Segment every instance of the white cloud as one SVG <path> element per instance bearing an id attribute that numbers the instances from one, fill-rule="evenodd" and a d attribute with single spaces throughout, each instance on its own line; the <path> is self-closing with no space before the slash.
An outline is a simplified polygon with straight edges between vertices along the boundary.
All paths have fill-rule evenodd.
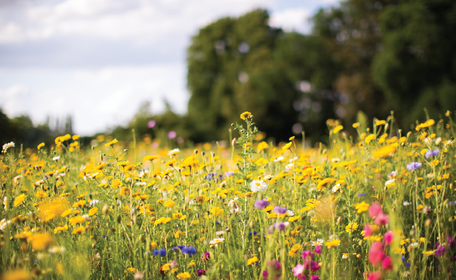
<path id="1" fill-rule="evenodd" d="M 193 35 L 203 26 L 221 17 L 228 16 L 238 16 L 254 8 L 270 8 L 281 3 L 280 11 L 271 13 L 270 24 L 291 30 L 307 33 L 311 26 L 306 20 L 311 13 L 305 8 L 285 9 L 287 1 L 277 0 L 121 0 L 22 0 L 0 3 L 0 60 L 4 68 L 0 70 L 0 106 L 11 116 L 28 113 L 35 122 L 43 122 L 48 115 L 62 117 L 68 114 L 73 115 L 75 131 L 83 135 L 91 134 L 111 126 L 124 123 L 132 117 L 142 101 L 151 100 L 153 112 L 157 113 L 164 109 L 162 100 L 166 98 L 177 112 L 185 113 L 189 96 L 186 87 L 185 51 Z"/>
<path id="2" fill-rule="evenodd" d="M 298 8 L 296 9 L 286 9 L 282 11 L 276 12 L 271 15 L 269 23 L 271 26 L 280 27 L 287 31 L 295 31 L 307 34 L 310 33 L 311 27 L 309 20 L 311 13 L 309 10 L 302 8 Z"/>

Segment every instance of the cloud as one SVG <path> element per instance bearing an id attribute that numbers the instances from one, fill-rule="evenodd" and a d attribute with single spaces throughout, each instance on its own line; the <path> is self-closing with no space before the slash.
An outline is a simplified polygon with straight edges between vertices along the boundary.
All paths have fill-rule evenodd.
<path id="1" fill-rule="evenodd" d="M 255 8 L 281 7 L 271 14 L 270 23 L 285 29 L 307 33 L 311 26 L 306 20 L 310 15 L 309 10 L 302 7 L 306 1 L 258 0 L 99 0 L 28 0 L 0 1 L 0 59 L 3 67 L 0 71 L 0 105 L 10 117 L 27 113 L 36 122 L 43 122 L 48 115 L 59 117 L 73 114 L 75 132 L 87 135 L 103 130 L 108 126 L 123 124 L 133 116 L 142 101 L 151 100 L 153 112 L 157 113 L 164 109 L 163 99 L 167 99 L 177 112 L 185 113 L 189 94 L 186 89 L 186 68 L 185 63 L 186 49 L 191 42 L 191 36 L 195 35 L 201 27 L 224 16 L 239 16 Z M 293 1 L 292 9 L 286 6 Z"/>
<path id="2" fill-rule="evenodd" d="M 269 24 L 272 26 L 279 27 L 283 28 L 286 31 L 295 31 L 307 34 L 310 33 L 311 27 L 309 20 L 311 13 L 309 10 L 302 8 L 298 8 L 294 9 L 287 9 L 277 12 L 273 13 L 270 18 Z"/>

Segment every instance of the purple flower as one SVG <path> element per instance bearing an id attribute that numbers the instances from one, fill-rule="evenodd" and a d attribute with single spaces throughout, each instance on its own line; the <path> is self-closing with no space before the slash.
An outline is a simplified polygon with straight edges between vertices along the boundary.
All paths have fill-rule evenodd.
<path id="1" fill-rule="evenodd" d="M 310 280 L 320 280 L 319 276 L 315 275 L 311 275 L 311 276 Z"/>
<path id="2" fill-rule="evenodd" d="M 412 171 L 416 170 L 422 167 L 422 163 L 418 162 L 412 162 L 406 166 L 407 168 L 407 170 Z"/>
<path id="3" fill-rule="evenodd" d="M 286 207 L 275 206 L 273 210 L 275 213 L 280 214 L 285 214 L 287 211 Z"/>
<path id="4" fill-rule="evenodd" d="M 443 256 L 445 254 L 446 248 L 442 245 L 441 244 L 435 252 L 435 255 L 438 256 Z"/>
<path id="5" fill-rule="evenodd" d="M 198 276 L 206 275 L 206 274 L 205 270 L 200 269 L 200 270 L 197 271 Z"/>
<path id="6" fill-rule="evenodd" d="M 269 206 L 270 202 L 266 200 L 256 200 L 254 204 L 254 205 L 256 208 L 261 210 L 268 206 Z"/>
<path id="7" fill-rule="evenodd" d="M 448 242 L 450 246 L 456 246 L 456 242 L 454 240 L 452 236 L 449 236 L 448 238 Z"/>
<path id="8" fill-rule="evenodd" d="M 234 172 L 232 171 L 228 171 L 224 173 L 225 177 L 227 177 L 234 176 Z"/>
<path id="9" fill-rule="evenodd" d="M 317 245 L 314 251 L 317 255 L 320 255 L 321 253 L 321 246 L 319 245 Z"/>
<path id="10" fill-rule="evenodd" d="M 289 224 L 289 222 L 283 222 L 285 223 L 279 222 L 281 223 L 275 223 L 273 224 L 273 228 L 278 229 L 276 230 L 284 231 L 285 229 Z"/>
<path id="11" fill-rule="evenodd" d="M 365 196 L 366 196 L 366 193 L 361 193 L 357 195 L 358 197 Z"/>
<path id="12" fill-rule="evenodd" d="M 435 157 L 439 155 L 439 149 L 435 149 L 433 150 L 429 150 L 425 153 L 425 157 L 427 158 L 431 157 Z"/>
<path id="13" fill-rule="evenodd" d="M 309 260 L 305 260 L 304 263 L 304 267 L 309 270 L 313 272 L 318 271 L 320 268 L 317 262 Z"/>

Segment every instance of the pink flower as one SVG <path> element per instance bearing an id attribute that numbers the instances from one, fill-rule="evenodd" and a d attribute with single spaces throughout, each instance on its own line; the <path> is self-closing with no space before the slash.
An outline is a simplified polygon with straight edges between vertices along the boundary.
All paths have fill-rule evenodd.
<path id="1" fill-rule="evenodd" d="M 389 231 L 385 233 L 384 238 L 385 243 L 389 245 L 391 244 L 393 239 L 394 235 L 392 231 Z"/>
<path id="2" fill-rule="evenodd" d="M 382 209 L 381 205 L 376 202 L 374 202 L 369 208 L 369 215 L 372 219 L 373 218 L 381 213 L 382 213 Z"/>
<path id="3" fill-rule="evenodd" d="M 391 258 L 389 257 L 387 257 L 383 259 L 382 264 L 382 269 L 385 270 L 391 270 L 393 269 L 392 262 Z"/>
<path id="4" fill-rule="evenodd" d="M 371 245 L 371 246 L 369 254 L 369 261 L 375 266 L 379 266 L 385 257 L 384 250 L 384 246 L 382 242 L 376 242 Z"/>
<path id="5" fill-rule="evenodd" d="M 378 280 L 382 279 L 381 274 L 380 272 L 377 272 L 370 274 L 368 278 L 368 280 Z"/>
<path id="6" fill-rule="evenodd" d="M 389 219 L 388 215 L 381 213 L 377 215 L 374 221 L 375 223 L 376 224 L 382 226 L 380 225 L 384 225 L 388 224 L 389 220 Z"/>
<path id="7" fill-rule="evenodd" d="M 304 271 L 305 270 L 305 266 L 301 264 L 297 264 L 292 270 L 295 277 L 299 277 Z"/>
<path id="8" fill-rule="evenodd" d="M 364 236 L 367 237 L 371 236 L 373 231 L 371 226 L 369 225 L 365 225 L 364 228 Z"/>

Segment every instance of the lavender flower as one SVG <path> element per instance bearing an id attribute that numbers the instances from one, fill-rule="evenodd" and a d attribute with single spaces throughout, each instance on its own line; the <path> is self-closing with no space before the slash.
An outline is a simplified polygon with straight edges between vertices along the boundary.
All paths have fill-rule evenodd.
<path id="1" fill-rule="evenodd" d="M 278 214 L 285 214 L 287 211 L 286 207 L 283 207 L 278 206 L 274 207 L 273 211 Z"/>
<path id="2" fill-rule="evenodd" d="M 266 200 L 256 200 L 254 204 L 254 205 L 256 208 L 261 210 L 268 206 L 269 206 L 270 202 Z"/>
<path id="3" fill-rule="evenodd" d="M 435 149 L 433 150 L 429 150 L 425 153 L 425 157 L 427 158 L 431 157 L 435 157 L 439 155 L 439 149 Z"/>
<path id="4" fill-rule="evenodd" d="M 412 162 L 406 166 L 407 168 L 407 170 L 412 171 L 416 170 L 422 167 L 422 163 L 418 162 Z"/>

